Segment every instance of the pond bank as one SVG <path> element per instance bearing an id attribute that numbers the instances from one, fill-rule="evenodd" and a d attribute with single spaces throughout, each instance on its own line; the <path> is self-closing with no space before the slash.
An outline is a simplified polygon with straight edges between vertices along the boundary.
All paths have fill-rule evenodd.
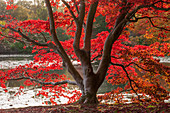
<path id="1" fill-rule="evenodd" d="M 0 90 L 0 109 L 6 109 L 15 108 L 19 108 L 33 106 L 47 106 L 47 105 L 43 103 L 47 103 L 46 102 L 50 103 L 50 99 L 42 96 L 37 96 L 36 94 L 41 90 L 40 88 L 30 89 L 25 89 L 27 88 L 22 89 L 22 91 L 19 90 L 19 87 L 12 87 L 14 88 L 8 87 L 8 92 L 5 92 L 1 87 Z M 122 93 L 123 97 L 122 99 L 126 101 L 125 104 L 129 104 L 132 103 L 130 98 L 135 96 L 137 95 L 133 94 Z M 58 98 L 57 98 L 54 100 L 58 103 L 56 104 L 67 104 L 68 100 L 68 98 L 60 97 Z M 108 104 L 113 104 L 116 103 L 112 100 L 111 100 L 107 102 L 104 100 L 102 100 L 101 103 Z M 170 103 L 170 99 L 163 101 L 166 103 Z M 20 93 L 21 94 L 16 95 L 16 93 Z M 104 94 L 100 94 L 98 95 L 102 95 Z M 72 96 L 70 95 L 69 95 L 67 96 Z"/>

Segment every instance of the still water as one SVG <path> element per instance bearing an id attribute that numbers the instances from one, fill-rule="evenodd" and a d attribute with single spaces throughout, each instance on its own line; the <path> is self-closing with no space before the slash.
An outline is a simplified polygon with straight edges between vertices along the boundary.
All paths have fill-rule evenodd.
<path id="1" fill-rule="evenodd" d="M 6 69 L 15 68 L 16 66 L 28 64 L 32 62 L 33 60 L 33 55 L 22 55 L 16 54 L 18 55 L 0 55 L 0 69 Z M 102 94 L 101 93 L 109 92 L 114 89 L 118 87 L 119 86 L 114 86 L 110 84 L 108 84 L 106 80 L 105 80 L 101 87 L 99 88 L 98 93 Z M 20 82 L 24 82 L 22 81 L 13 81 L 9 83 L 8 81 L 8 86 L 11 87 L 18 87 L 23 84 Z M 64 74 L 68 75 L 68 77 L 72 79 L 69 73 L 64 69 L 62 70 L 57 70 L 56 72 L 60 74 Z"/>
<path id="2" fill-rule="evenodd" d="M 40 97 L 35 96 L 36 94 L 40 89 L 34 88 L 36 89 L 30 89 L 32 90 L 26 88 L 24 92 L 19 96 L 14 96 L 14 95 L 19 87 L 20 83 L 17 83 L 17 82 L 13 84 L 13 87 L 8 87 L 9 93 L 5 93 L 1 87 L 0 90 L 0 109 L 17 108 L 21 107 L 34 106 L 40 106 L 44 105 L 43 102 L 48 101 L 49 101 L 48 98 Z M 3 69 L 15 68 L 16 66 L 23 65 L 27 64 L 33 61 L 33 55 L 0 55 L 0 67 L 1 71 Z M 109 92 L 114 89 L 118 87 L 119 86 L 112 85 L 107 83 L 106 79 L 99 89 L 98 94 L 102 94 L 106 92 Z M 127 100 L 127 103 L 131 103 L 131 100 L 128 98 L 136 94 L 124 94 L 123 93 L 124 97 L 123 99 Z M 58 101 L 57 99 L 58 104 L 68 103 L 66 102 L 68 101 L 66 98 L 60 97 Z M 167 59 L 161 59 L 162 64 L 163 63 L 170 64 L 170 62 L 169 58 Z M 170 99 L 164 101 L 167 103 L 170 103 Z M 64 70 L 61 72 L 67 74 L 69 73 Z M 111 101 L 112 105 L 114 102 Z M 123 85 L 122 86 L 123 88 Z"/>
<path id="3" fill-rule="evenodd" d="M 16 54 L 14 55 L 0 55 L 0 69 L 4 69 L 15 68 L 16 66 L 23 65 L 27 64 L 33 61 L 33 55 L 24 55 Z M 109 92 L 114 89 L 118 87 L 119 86 L 112 85 L 107 83 L 106 79 L 100 88 L 99 87 L 98 93 L 102 93 Z M 170 66 L 170 57 L 166 57 L 164 58 L 159 58 L 161 63 L 165 64 L 166 65 Z M 69 78 L 71 77 L 67 71 L 65 70 L 57 70 L 56 72 L 59 74 L 65 74 L 69 76 Z M 124 85 L 119 85 L 122 87 L 124 87 Z"/>
<path id="4" fill-rule="evenodd" d="M 15 68 L 15 67 L 20 65 L 24 65 L 28 63 L 32 62 L 33 56 L 34 55 L 0 55 L 0 69 L 4 69 Z"/>

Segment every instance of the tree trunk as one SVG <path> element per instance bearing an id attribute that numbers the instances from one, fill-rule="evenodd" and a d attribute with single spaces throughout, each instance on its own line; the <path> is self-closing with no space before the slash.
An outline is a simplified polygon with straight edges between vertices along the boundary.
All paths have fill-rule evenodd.
<path id="1" fill-rule="evenodd" d="M 76 52 L 81 62 L 81 71 L 82 71 L 81 73 L 79 69 L 78 71 L 81 76 L 82 76 L 83 80 L 83 87 L 84 87 L 82 92 L 82 96 L 79 101 L 79 103 L 90 104 L 97 104 L 98 102 L 98 100 L 96 96 L 98 89 L 99 88 L 97 83 L 99 78 L 93 71 L 93 70 L 90 59 L 90 52 L 88 51 L 86 51 L 78 49 Z"/>
<path id="2" fill-rule="evenodd" d="M 97 84 L 97 76 L 94 74 L 89 75 L 91 76 L 85 76 L 87 77 L 83 78 L 84 90 L 82 93 L 82 97 L 80 98 L 79 103 L 88 104 L 97 104 L 98 103 L 97 94 L 98 88 L 96 82 Z"/>

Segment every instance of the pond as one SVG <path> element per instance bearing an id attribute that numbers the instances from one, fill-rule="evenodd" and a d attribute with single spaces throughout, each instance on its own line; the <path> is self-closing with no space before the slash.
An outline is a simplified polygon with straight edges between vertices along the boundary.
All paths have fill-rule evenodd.
<path id="1" fill-rule="evenodd" d="M 0 109 L 16 108 L 20 107 L 35 106 L 45 105 L 46 104 L 41 104 L 45 101 L 49 101 L 48 99 L 40 97 L 37 97 L 35 96 L 36 94 L 40 89 L 34 88 L 36 89 L 31 89 L 29 88 L 23 89 L 24 91 L 21 95 L 17 96 L 14 96 L 14 95 L 21 84 L 21 82 L 23 83 L 23 81 L 16 82 L 17 82 L 12 83 L 9 85 L 9 83 L 8 82 L 8 86 L 10 86 L 11 87 L 6 87 L 9 89 L 9 93 L 5 93 L 1 87 L 0 90 Z M 4 69 L 15 68 L 16 66 L 23 65 L 27 63 L 29 63 L 33 61 L 33 55 L 0 55 L 0 69 Z M 109 92 L 114 89 L 118 87 L 119 86 L 114 86 L 110 84 L 108 84 L 106 79 L 100 88 L 99 87 L 98 94 L 102 94 L 108 92 Z M 162 63 L 166 65 L 170 66 L 170 60 L 169 58 L 163 59 L 160 58 Z M 67 103 L 68 100 L 66 98 L 60 97 L 62 98 L 59 98 L 58 104 L 62 104 Z M 124 99 L 128 100 L 127 103 L 131 103 L 131 102 L 128 97 L 130 96 L 128 95 L 134 95 L 132 94 L 124 94 Z M 69 75 L 67 71 L 65 70 L 59 70 L 55 72 L 62 74 L 64 73 Z M 170 98 L 169 100 L 165 100 L 165 102 L 170 102 Z M 113 103 L 115 102 L 110 102 Z M 123 88 L 123 85 L 122 86 Z"/>
<path id="2" fill-rule="evenodd" d="M 16 66 L 23 65 L 27 63 L 28 63 L 32 62 L 33 58 L 33 55 L 0 55 L 0 69 L 4 69 L 15 68 Z"/>
<path id="3" fill-rule="evenodd" d="M 13 55 L 0 55 L 0 69 L 4 69 L 15 68 L 16 66 L 23 65 L 29 63 L 33 61 L 33 55 L 25 55 L 15 54 Z M 119 86 L 112 85 L 107 83 L 106 79 L 100 88 L 99 87 L 98 93 L 104 93 L 109 92 L 114 89 L 118 87 Z M 170 66 L 170 57 L 167 57 L 163 58 L 159 57 L 161 63 L 163 63 L 165 65 Z M 70 74 L 64 69 L 62 70 L 57 70 L 56 73 L 60 74 L 64 74 L 69 75 L 67 76 L 73 80 Z M 20 84 L 17 82 L 11 85 L 14 86 L 18 86 L 18 88 Z M 94 69 L 96 68 L 97 64 L 94 64 Z M 123 87 L 125 85 L 119 85 Z"/>
<path id="4" fill-rule="evenodd" d="M 16 54 L 18 55 L 0 55 L 0 69 L 4 69 L 15 68 L 16 66 L 23 65 L 29 63 L 33 61 L 33 55 L 22 55 Z M 113 86 L 110 84 L 108 84 L 106 80 L 105 80 L 101 87 L 99 88 L 98 93 L 103 93 L 108 92 L 114 89 L 115 88 L 117 88 L 117 86 Z M 13 87 L 18 87 L 22 84 L 19 84 L 24 81 L 19 82 L 21 81 L 18 82 L 18 81 L 13 82 L 15 81 L 11 81 L 10 85 L 8 82 L 8 86 Z M 71 77 L 71 76 L 67 71 L 63 69 L 64 70 L 57 70 L 56 72 L 60 74 L 65 74 L 69 76 L 70 79 Z"/>

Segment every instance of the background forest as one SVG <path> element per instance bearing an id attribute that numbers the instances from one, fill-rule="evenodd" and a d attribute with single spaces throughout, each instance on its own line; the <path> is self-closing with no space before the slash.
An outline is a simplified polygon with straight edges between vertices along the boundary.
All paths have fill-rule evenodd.
<path id="1" fill-rule="evenodd" d="M 5 14 L 10 15 L 20 21 L 29 20 L 47 20 L 48 18 L 47 10 L 45 6 L 45 4 L 43 0 L 34 0 L 33 2 L 31 1 L 21 0 L 13 2 L 15 3 L 10 3 L 17 5 L 17 8 L 15 9 L 10 9 L 8 10 L 7 11 L 5 2 L 2 0 L 0 0 L 0 14 L 3 15 Z M 140 45 L 146 45 L 148 46 L 153 43 L 158 41 L 159 42 L 160 42 L 165 39 L 163 37 L 162 35 L 162 39 L 157 39 L 158 35 L 158 33 L 154 32 L 155 30 L 155 28 L 151 28 L 147 29 L 149 27 L 147 23 L 146 25 L 144 22 L 145 20 L 140 21 L 142 22 L 138 22 L 138 24 L 143 22 L 143 24 L 138 25 L 136 24 L 137 27 L 132 29 L 129 29 L 131 34 L 130 35 L 131 46 Z M 28 47 L 24 49 L 24 43 L 20 42 L 22 41 L 16 41 L 14 44 L 11 38 L 11 41 L 9 38 L 8 40 L 4 39 L 5 40 L 0 40 L 0 54 L 14 54 L 18 53 L 23 54 L 31 54 L 32 50 L 32 47 L 28 46 Z M 92 38 L 96 38 L 97 33 L 103 31 L 110 31 L 108 27 L 107 26 L 106 28 L 107 24 L 105 21 L 105 17 L 104 17 L 101 15 L 97 17 L 95 22 L 94 23 Z M 61 28 L 57 28 L 56 30 L 60 41 L 64 41 L 73 37 L 64 34 L 67 32 Z M 54 6 L 53 8 L 54 12 L 56 10 L 62 11 L 62 7 L 58 9 L 57 10 Z M 1 23 L 6 24 L 1 19 L 0 22 Z M 168 14 L 167 17 L 169 18 Z M 47 34 L 46 37 L 48 37 Z M 153 32 L 152 34 L 150 33 Z"/>

